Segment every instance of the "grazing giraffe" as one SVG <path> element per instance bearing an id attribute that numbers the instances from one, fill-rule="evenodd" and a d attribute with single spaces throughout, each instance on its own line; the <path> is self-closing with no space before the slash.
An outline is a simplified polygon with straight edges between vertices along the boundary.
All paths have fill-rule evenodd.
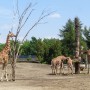
<path id="1" fill-rule="evenodd" d="M 8 36 L 7 34 L 7 38 L 5 46 L 0 53 L 0 62 L 2 65 L 2 72 L 1 81 L 3 81 L 4 75 L 6 79 L 8 82 L 7 71 L 7 66 L 9 57 L 9 53 L 11 49 L 10 46 L 10 39 L 11 37 L 15 37 L 15 36 L 12 32 L 9 32 Z"/>
<path id="2" fill-rule="evenodd" d="M 63 60 L 67 59 L 66 58 L 65 56 L 59 56 L 55 58 L 54 57 L 51 61 L 51 64 L 52 74 L 57 74 L 58 67 L 60 67 L 59 75 L 60 73 L 61 75 L 61 71 L 63 70 Z"/>

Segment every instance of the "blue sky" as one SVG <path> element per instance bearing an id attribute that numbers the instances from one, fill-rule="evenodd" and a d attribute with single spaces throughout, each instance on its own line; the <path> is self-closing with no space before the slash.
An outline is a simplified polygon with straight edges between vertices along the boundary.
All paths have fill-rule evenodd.
<path id="1" fill-rule="evenodd" d="M 28 21 L 26 25 L 23 29 L 19 36 L 19 38 L 21 41 L 23 37 L 27 31 L 33 24 L 37 20 L 40 15 L 40 13 L 44 10 L 51 12 L 52 11 L 57 11 L 51 15 L 43 20 L 42 22 L 48 22 L 45 24 L 41 24 L 35 27 L 29 34 L 27 38 L 28 39 L 30 40 L 33 36 L 37 38 L 61 38 L 57 35 L 59 34 L 59 29 L 61 29 L 66 23 L 69 18 L 73 20 L 74 20 L 75 17 L 78 16 L 83 24 L 84 27 L 85 25 L 89 27 L 90 21 L 90 14 L 89 10 L 90 6 L 90 0 L 19 0 L 17 1 L 19 1 L 19 8 L 20 12 L 22 12 L 24 8 L 28 5 L 29 2 L 32 2 L 33 4 L 37 2 L 37 4 L 34 8 L 35 10 L 32 14 L 32 15 Z M 0 0 L 0 34 L 1 32 L 0 39 L 0 43 L 5 42 L 6 38 L 7 35 L 9 31 L 10 31 L 12 26 L 14 27 L 13 33 L 14 32 L 15 34 L 17 26 L 17 21 L 16 16 L 14 20 L 13 18 L 14 16 L 13 14 L 13 10 L 15 13 L 16 8 L 15 5 L 16 7 L 16 2 L 17 0 L 5 0 Z"/>

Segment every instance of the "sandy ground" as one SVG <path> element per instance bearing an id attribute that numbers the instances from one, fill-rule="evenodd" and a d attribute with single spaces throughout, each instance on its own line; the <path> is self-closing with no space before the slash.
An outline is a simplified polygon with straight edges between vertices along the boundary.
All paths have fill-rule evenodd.
<path id="1" fill-rule="evenodd" d="M 0 90 L 90 90 L 90 75 L 87 74 L 83 74 L 83 71 L 82 74 L 77 75 L 73 74 L 75 75 L 51 75 L 51 70 L 50 65 L 35 63 L 17 63 L 16 66 L 16 81 L 12 82 L 14 81 L 10 81 L 8 82 L 6 81 L 0 82 Z M 10 66 L 9 64 L 8 66 L 8 72 L 9 72 L 11 67 Z M 67 70 L 65 70 L 65 73 L 67 73 Z M 0 67 L 1 69 L 1 64 Z M 0 74 L 1 76 L 1 71 Z"/>

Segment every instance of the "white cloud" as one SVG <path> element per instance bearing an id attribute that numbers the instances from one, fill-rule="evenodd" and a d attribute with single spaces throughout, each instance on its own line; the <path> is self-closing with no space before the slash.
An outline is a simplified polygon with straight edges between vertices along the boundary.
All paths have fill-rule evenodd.
<path id="1" fill-rule="evenodd" d="M 62 16 L 58 13 L 54 13 L 48 17 L 55 18 L 60 18 Z"/>

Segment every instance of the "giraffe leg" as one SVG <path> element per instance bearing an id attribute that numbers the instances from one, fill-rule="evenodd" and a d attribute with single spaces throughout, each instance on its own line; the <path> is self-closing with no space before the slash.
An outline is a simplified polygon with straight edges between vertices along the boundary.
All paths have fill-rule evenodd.
<path id="1" fill-rule="evenodd" d="M 71 67 L 71 73 L 73 76 L 73 66 L 71 65 L 70 69 Z"/>
<path id="2" fill-rule="evenodd" d="M 70 67 L 68 65 L 68 75 L 69 73 L 69 69 Z"/>
<path id="3" fill-rule="evenodd" d="M 62 61 L 61 66 L 61 73 L 64 74 L 64 65 Z"/>
<path id="4" fill-rule="evenodd" d="M 58 67 L 57 65 L 55 69 L 56 69 L 56 74 L 57 76 Z"/>
<path id="5" fill-rule="evenodd" d="M 52 64 L 51 68 L 52 70 L 52 74 L 54 74 L 54 66 Z"/>
<path id="6" fill-rule="evenodd" d="M 8 80 L 7 67 L 6 69 L 7 65 L 4 63 L 3 62 L 2 70 L 1 81 L 5 80 L 4 79 L 4 76 L 7 82 Z"/>
<path id="7" fill-rule="evenodd" d="M 7 63 L 5 66 L 5 77 L 6 81 L 8 81 L 8 77 L 7 70 Z"/>
<path id="8" fill-rule="evenodd" d="M 4 62 L 2 65 L 2 72 L 1 77 L 1 81 L 3 81 L 4 75 Z"/>
<path id="9" fill-rule="evenodd" d="M 2 69 L 1 80 L 2 82 L 3 80 L 4 74 Z"/>
<path id="10" fill-rule="evenodd" d="M 8 80 L 8 76 L 7 71 L 8 59 L 8 55 L 5 59 L 5 67 L 4 65 L 5 71 L 5 78 L 7 82 Z"/>
<path id="11" fill-rule="evenodd" d="M 57 73 L 55 71 L 55 65 L 53 68 L 53 74 Z"/>
<path id="12" fill-rule="evenodd" d="M 62 66 L 60 64 L 59 75 L 62 73 Z"/>

